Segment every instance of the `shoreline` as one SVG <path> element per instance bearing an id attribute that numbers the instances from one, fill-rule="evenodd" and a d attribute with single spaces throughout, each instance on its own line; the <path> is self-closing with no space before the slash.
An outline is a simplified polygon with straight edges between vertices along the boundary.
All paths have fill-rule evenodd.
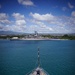
<path id="1" fill-rule="evenodd" d="M 31 40 L 29 41 L 34 40 L 71 40 L 69 39 L 55 39 L 43 38 L 23 38 L 21 39 L 0 39 L 1 40 L 8 40 L 12 41 L 19 40 Z"/>
<path id="2" fill-rule="evenodd" d="M 32 38 L 27 38 L 25 39 L 9 39 L 12 40 L 70 40 L 68 39 L 44 39 Z"/>

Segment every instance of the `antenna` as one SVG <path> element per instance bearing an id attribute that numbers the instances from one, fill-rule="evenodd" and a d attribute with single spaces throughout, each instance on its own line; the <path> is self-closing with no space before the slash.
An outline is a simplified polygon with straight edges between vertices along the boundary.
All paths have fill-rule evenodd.
<path id="1" fill-rule="evenodd" d="M 38 47 L 38 67 L 40 67 L 40 51 Z"/>

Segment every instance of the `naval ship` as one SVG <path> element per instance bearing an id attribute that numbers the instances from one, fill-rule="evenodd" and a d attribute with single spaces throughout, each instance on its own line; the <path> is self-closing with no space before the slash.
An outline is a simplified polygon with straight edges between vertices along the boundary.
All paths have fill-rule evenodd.
<path id="1" fill-rule="evenodd" d="M 49 75 L 40 65 L 40 58 L 39 47 L 38 50 L 38 64 L 37 68 L 33 69 L 32 71 L 26 74 L 27 75 Z"/>

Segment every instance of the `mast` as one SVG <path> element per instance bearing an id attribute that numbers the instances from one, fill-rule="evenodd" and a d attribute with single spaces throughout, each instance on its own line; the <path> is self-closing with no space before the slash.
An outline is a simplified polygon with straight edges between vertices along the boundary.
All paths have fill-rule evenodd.
<path id="1" fill-rule="evenodd" d="M 38 67 L 40 67 L 40 51 L 38 47 Z"/>

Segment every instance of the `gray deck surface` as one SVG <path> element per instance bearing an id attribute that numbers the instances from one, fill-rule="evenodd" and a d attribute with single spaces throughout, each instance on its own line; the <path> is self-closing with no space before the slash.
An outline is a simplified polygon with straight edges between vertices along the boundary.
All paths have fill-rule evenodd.
<path id="1" fill-rule="evenodd" d="M 30 73 L 29 75 L 50 75 L 45 72 L 47 71 L 45 71 L 41 68 L 37 67 L 39 68 L 37 68 Z M 40 74 L 37 74 L 38 69 L 40 72 Z"/>

